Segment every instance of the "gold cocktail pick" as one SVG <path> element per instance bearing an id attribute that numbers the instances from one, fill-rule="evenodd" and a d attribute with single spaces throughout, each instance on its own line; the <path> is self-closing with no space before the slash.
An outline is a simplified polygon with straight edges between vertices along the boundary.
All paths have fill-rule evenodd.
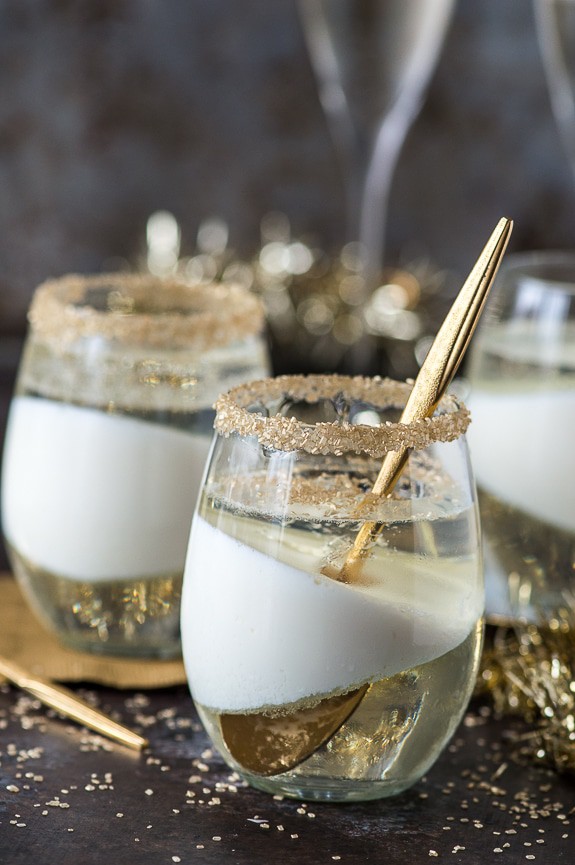
<path id="1" fill-rule="evenodd" d="M 44 704 L 85 726 L 134 750 L 141 750 L 148 745 L 147 740 L 128 728 L 114 721 L 103 713 L 95 709 L 68 689 L 58 685 L 42 677 L 34 676 L 18 665 L 0 655 L 0 675 L 21 689 L 31 694 Z"/>
<path id="2" fill-rule="evenodd" d="M 311 709 L 304 709 L 285 715 L 270 716 L 263 713 L 245 714 L 223 714 L 220 719 L 222 734 L 230 753 L 244 769 L 267 777 L 292 769 L 307 758 L 332 737 L 358 706 L 369 688 L 369 683 L 341 695 L 325 699 Z M 432 415 L 458 368 L 477 324 L 512 231 L 513 222 L 503 217 L 498 223 L 447 315 L 420 370 L 399 422 L 407 424 Z M 349 583 L 358 582 L 366 551 L 383 528 L 383 524 L 371 521 L 362 526 L 341 569 L 326 565 L 321 572 L 331 578 Z M 392 491 L 405 465 L 409 450 L 404 448 L 386 455 L 368 501 L 387 495 Z"/>
<path id="3" fill-rule="evenodd" d="M 510 236 L 513 224 L 511 220 L 503 218 L 499 222 L 473 268 L 442 324 L 416 378 L 414 385 L 399 422 L 405 424 L 431 416 L 434 412 L 458 369 L 485 304 L 487 296 Z M 340 581 L 350 583 L 358 580 L 366 552 L 383 528 L 383 524 L 375 522 L 365 522 L 359 532 L 340 571 L 332 567 L 323 568 L 322 573 Z M 370 494 L 367 498 L 370 502 L 390 494 L 397 482 L 405 465 L 408 455 L 408 448 L 388 452 Z"/>

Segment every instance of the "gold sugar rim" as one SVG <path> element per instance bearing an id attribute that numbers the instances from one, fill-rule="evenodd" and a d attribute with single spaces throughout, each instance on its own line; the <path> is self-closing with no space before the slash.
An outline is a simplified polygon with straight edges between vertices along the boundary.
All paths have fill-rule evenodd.
<path id="1" fill-rule="evenodd" d="M 261 301 L 240 284 L 220 282 L 192 286 L 175 279 L 165 279 L 146 274 L 103 273 L 98 275 L 68 275 L 42 283 L 35 291 L 28 315 L 29 322 L 35 333 L 64 346 L 79 338 L 101 336 L 126 343 L 168 348 L 177 347 L 204 349 L 224 346 L 243 338 L 261 333 L 264 325 L 264 310 Z M 100 288 L 109 290 L 107 309 L 98 309 L 88 303 L 82 304 L 88 292 Z"/>
<path id="2" fill-rule="evenodd" d="M 265 379 L 240 385 L 219 397 L 215 405 L 216 413 L 214 428 L 221 435 L 255 436 L 263 446 L 283 451 L 302 450 L 310 454 L 339 455 L 347 452 L 364 453 L 379 459 L 389 451 L 410 448 L 421 450 L 433 443 L 453 441 L 465 433 L 470 422 L 470 413 L 464 404 L 451 395 L 444 396 L 439 405 L 440 411 L 429 418 L 413 421 L 408 424 L 387 422 L 376 427 L 363 424 L 324 422 L 308 424 L 293 418 L 276 415 L 269 417 L 250 411 L 248 407 L 270 400 L 292 397 L 313 403 L 323 398 L 332 399 L 339 396 L 364 402 L 381 408 L 404 407 L 412 388 L 412 383 L 396 381 L 388 378 L 332 375 L 311 375 L 307 376 L 285 376 Z"/>

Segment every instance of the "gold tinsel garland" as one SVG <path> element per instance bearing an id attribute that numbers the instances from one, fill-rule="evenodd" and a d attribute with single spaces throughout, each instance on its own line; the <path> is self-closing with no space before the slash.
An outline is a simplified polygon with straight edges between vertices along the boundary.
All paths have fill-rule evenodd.
<path id="1" fill-rule="evenodd" d="M 514 742 L 518 756 L 548 765 L 561 772 L 575 773 L 575 596 L 550 618 L 539 624 L 519 623 L 511 627 L 488 628 L 476 693 L 480 695 L 489 695 L 499 716 L 512 715 L 521 717 L 531 729 L 519 735 Z"/>

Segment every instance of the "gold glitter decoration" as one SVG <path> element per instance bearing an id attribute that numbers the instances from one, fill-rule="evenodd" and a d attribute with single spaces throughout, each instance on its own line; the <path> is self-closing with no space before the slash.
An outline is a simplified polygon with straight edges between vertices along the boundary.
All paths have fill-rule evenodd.
<path id="1" fill-rule="evenodd" d="M 310 237 L 295 235 L 286 214 L 275 212 L 264 215 L 260 223 L 261 245 L 253 257 L 244 259 L 229 244 L 229 228 L 220 217 L 201 220 L 191 254 L 181 254 L 180 240 L 186 231 L 171 214 L 151 215 L 146 232 L 147 255 L 139 267 L 164 276 L 175 276 L 194 284 L 218 281 L 236 281 L 253 290 L 264 302 L 271 341 L 282 370 L 296 371 L 304 357 L 306 372 L 355 369 L 364 372 L 384 368 L 394 379 L 416 375 L 420 365 L 457 289 L 457 275 L 438 269 L 426 256 L 399 261 L 398 267 L 381 271 L 370 297 L 366 295 L 363 257 L 357 244 L 350 243 L 329 252 L 319 247 Z M 165 221 L 171 226 L 172 246 L 166 249 Z"/>
<path id="2" fill-rule="evenodd" d="M 264 311 L 261 301 L 241 285 L 222 282 L 198 285 L 189 285 L 176 279 L 166 279 L 145 274 L 106 273 L 92 276 L 70 275 L 45 282 L 36 289 L 29 312 L 29 321 L 34 332 L 57 346 L 66 346 L 78 339 L 97 336 L 120 340 L 127 344 L 171 348 L 183 347 L 200 350 L 216 348 L 261 332 L 264 326 Z"/>
<path id="3" fill-rule="evenodd" d="M 403 408 L 413 385 L 383 378 L 352 377 L 336 375 L 311 375 L 307 376 L 282 376 L 241 385 L 220 396 L 215 405 L 216 411 L 215 430 L 222 435 L 255 436 L 263 446 L 283 451 L 301 450 L 311 454 L 327 454 L 340 455 L 347 452 L 364 453 L 376 458 L 382 458 L 388 451 L 406 448 L 423 449 L 438 441 L 453 441 L 465 432 L 471 420 L 467 407 L 450 395 L 443 398 L 438 411 L 434 416 L 406 424 L 387 422 L 374 426 L 344 422 L 327 422 L 307 424 L 294 418 L 277 415 L 269 417 L 250 409 L 271 401 L 293 398 L 312 404 L 322 399 L 347 399 L 382 408 Z"/>
<path id="4" fill-rule="evenodd" d="M 512 715 L 521 717 L 533 728 L 516 740 L 518 755 L 551 766 L 559 772 L 575 773 L 575 597 L 568 596 L 564 606 L 542 624 L 520 623 L 513 627 L 497 628 L 489 632 L 476 691 L 480 694 L 488 694 L 493 701 L 496 713 L 501 716 Z"/>

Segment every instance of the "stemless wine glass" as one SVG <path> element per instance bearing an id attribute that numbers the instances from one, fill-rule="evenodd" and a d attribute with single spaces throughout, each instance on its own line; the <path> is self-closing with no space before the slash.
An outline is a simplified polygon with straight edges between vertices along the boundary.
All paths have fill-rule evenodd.
<path id="1" fill-rule="evenodd" d="M 298 5 L 311 60 L 317 76 L 320 100 L 332 131 L 334 142 L 343 170 L 347 193 L 348 241 L 359 241 L 362 251 L 367 290 L 371 290 L 382 267 L 389 193 L 397 160 L 406 135 L 421 106 L 424 93 L 437 61 L 453 11 L 454 0 L 301 0 Z"/>
<path id="2" fill-rule="evenodd" d="M 471 351 L 469 373 L 471 392 L 469 402 L 473 418 L 468 436 L 477 480 L 485 543 L 487 619 L 496 622 L 551 615 L 564 601 L 564 592 L 575 588 L 575 450 L 572 438 L 575 427 L 575 252 L 535 252 L 510 256 L 503 265 Z"/>
<path id="3" fill-rule="evenodd" d="M 221 396 L 216 405 L 216 439 L 190 535 L 182 600 L 182 648 L 191 691 L 206 728 L 227 762 L 254 786 L 275 793 L 310 799 L 339 801 L 369 799 L 395 794 L 419 779 L 449 740 L 466 706 L 476 674 L 482 631 L 483 595 L 477 510 L 464 435 L 468 411 L 451 396 L 443 399 L 433 419 L 405 424 L 395 422 L 411 388 L 390 380 L 328 376 L 290 376 L 250 383 Z M 412 447 L 403 473 L 392 495 L 379 499 L 369 494 L 386 451 Z M 376 520 L 380 532 L 363 551 L 360 565 L 342 581 L 342 567 L 364 520 Z"/>
<path id="4" fill-rule="evenodd" d="M 100 653 L 166 658 L 179 653 L 179 602 L 189 527 L 212 435 L 213 403 L 219 393 L 232 385 L 269 372 L 265 345 L 262 338 L 263 314 L 259 300 L 237 285 L 190 286 L 149 276 L 106 274 L 92 277 L 70 276 L 47 282 L 36 290 L 30 309 L 30 327 L 9 415 L 3 464 L 2 509 L 4 531 L 14 571 L 35 610 L 63 641 L 77 648 Z"/>

